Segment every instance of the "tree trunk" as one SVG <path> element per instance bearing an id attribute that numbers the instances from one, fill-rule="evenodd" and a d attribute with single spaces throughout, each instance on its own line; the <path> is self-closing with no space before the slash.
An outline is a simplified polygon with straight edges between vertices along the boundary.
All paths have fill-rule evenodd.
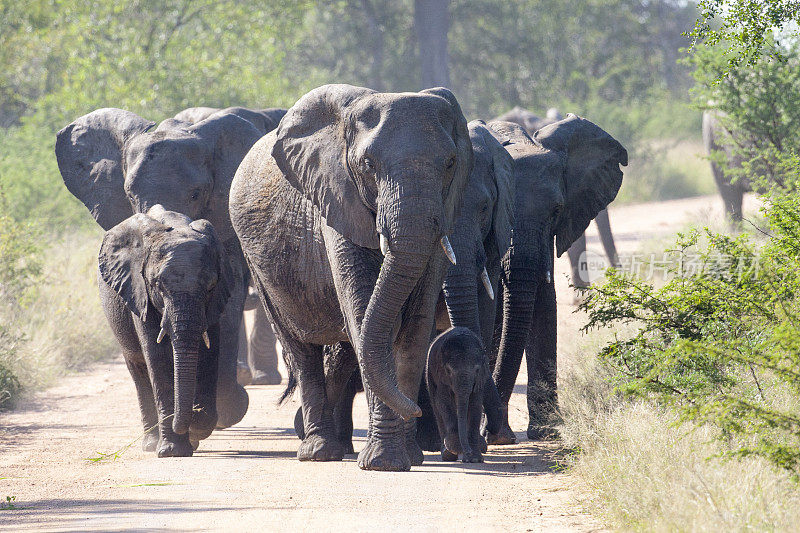
<path id="1" fill-rule="evenodd" d="M 421 68 L 421 85 L 423 89 L 438 86 L 449 87 L 450 83 L 448 62 L 447 35 L 449 27 L 449 0 L 415 0 L 414 24 L 418 42 L 418 51 Z"/>

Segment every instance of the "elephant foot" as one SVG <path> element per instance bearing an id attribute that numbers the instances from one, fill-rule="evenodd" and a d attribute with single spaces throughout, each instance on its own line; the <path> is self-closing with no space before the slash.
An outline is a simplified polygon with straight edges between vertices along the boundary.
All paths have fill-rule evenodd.
<path id="1" fill-rule="evenodd" d="M 251 370 L 247 364 L 239 363 L 237 366 L 237 382 L 243 386 L 252 384 L 253 376 Z"/>
<path id="2" fill-rule="evenodd" d="M 196 440 L 190 437 L 190 441 L 189 441 L 193 451 L 196 451 L 199 447 L 200 440 Z"/>
<path id="3" fill-rule="evenodd" d="M 527 429 L 527 438 L 530 440 L 556 440 L 560 438 L 560 434 L 557 428 L 549 425 L 538 425 L 530 424 Z"/>
<path id="4" fill-rule="evenodd" d="M 412 466 L 419 466 L 423 464 L 424 460 L 424 455 L 423 451 L 414 437 L 406 439 L 406 451 Z"/>
<path id="5" fill-rule="evenodd" d="M 298 460 L 303 461 L 341 461 L 345 455 L 344 450 L 341 445 L 337 440 L 324 437 L 320 435 L 311 435 L 304 439 L 299 448 L 297 454 Z"/>
<path id="6" fill-rule="evenodd" d="M 445 437 L 443 446 L 444 448 L 457 455 L 462 452 L 461 444 L 459 439 L 457 435 L 449 435 Z"/>
<path id="7" fill-rule="evenodd" d="M 389 471 L 397 472 L 410 471 L 411 467 L 411 461 L 407 453 L 404 440 L 390 439 L 378 439 L 374 438 L 369 440 L 358 456 L 358 465 L 362 470 Z"/>
<path id="8" fill-rule="evenodd" d="M 194 451 L 187 434 L 182 435 L 175 435 L 169 439 L 164 438 L 159 440 L 157 454 L 159 458 L 170 457 L 191 457 Z"/>
<path id="9" fill-rule="evenodd" d="M 483 458 L 481 453 L 474 450 L 464 453 L 462 459 L 462 463 L 484 463 Z"/>
<path id="10" fill-rule="evenodd" d="M 159 440 L 159 437 L 156 429 L 153 429 L 146 433 L 145 433 L 142 439 L 142 447 L 143 451 L 148 452 L 155 452 L 157 448 Z"/>
<path id="11" fill-rule="evenodd" d="M 282 377 L 277 370 L 269 372 L 259 370 L 255 370 L 252 374 L 250 385 L 280 385 L 282 381 Z"/>
<path id="12" fill-rule="evenodd" d="M 442 461 L 445 462 L 454 462 L 458 460 L 458 455 L 452 452 L 444 447 L 442 447 L 441 452 Z"/>
<path id="13" fill-rule="evenodd" d="M 249 397 L 243 386 L 232 382 L 225 385 L 221 383 L 218 385 L 217 404 L 218 419 L 216 426 L 219 430 L 230 427 L 241 421 L 247 411 L 249 403 Z"/>
<path id="14" fill-rule="evenodd" d="M 477 445 L 477 449 L 482 453 L 487 453 L 488 451 L 488 445 L 486 439 L 481 436 L 478 441 Z"/>
<path id="15" fill-rule="evenodd" d="M 487 433 L 486 437 L 488 445 L 512 445 L 517 443 L 516 436 L 509 426 L 506 423 L 497 434 Z"/>
<path id="16" fill-rule="evenodd" d="M 349 439 L 340 441 L 340 442 L 345 452 L 345 455 L 351 455 L 355 454 L 355 453 L 353 445 L 352 440 Z"/>

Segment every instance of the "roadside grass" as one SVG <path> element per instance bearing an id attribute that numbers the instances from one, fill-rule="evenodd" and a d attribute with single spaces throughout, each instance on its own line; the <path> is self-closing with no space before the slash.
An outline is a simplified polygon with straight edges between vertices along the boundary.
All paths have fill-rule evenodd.
<path id="1" fill-rule="evenodd" d="M 0 322 L 5 333 L 13 343 L 0 348 L 0 392 L 5 399 L 1 407 L 10 407 L 22 392 L 42 389 L 53 384 L 67 372 L 78 370 L 93 362 L 107 358 L 119 349 L 108 326 L 99 302 L 97 287 L 97 253 L 102 233 L 99 229 L 85 229 L 56 238 L 43 246 L 39 255 L 40 271 L 33 283 L 24 290 L 14 302 L 0 302 Z M 3 387 L 3 380 L 14 385 Z"/>
<path id="2" fill-rule="evenodd" d="M 732 436 L 728 441 L 715 440 L 719 428 L 680 419 L 677 413 L 643 399 L 626 398 L 614 391 L 619 374 L 595 355 L 613 337 L 625 338 L 633 334 L 634 326 L 623 326 L 595 331 L 559 341 L 559 359 L 567 363 L 559 367 L 559 402 L 564 422 L 561 431 L 569 472 L 590 490 L 585 505 L 611 528 L 627 531 L 792 531 L 800 524 L 800 488 L 797 477 L 758 457 L 722 458 L 738 444 Z M 800 412 L 800 400 L 776 380 L 765 379 L 744 393 L 767 398 L 772 405 Z M 639 246 L 642 253 L 658 253 L 675 241 L 656 238 Z M 708 226 L 720 232 L 727 227 L 700 214 L 689 227 Z M 570 327 L 577 329 L 587 321 L 587 315 L 578 311 L 569 318 Z M 753 226 L 744 225 L 741 229 L 756 237 L 760 234 Z M 753 217 L 757 225 L 763 222 L 759 217 Z"/>
<path id="3" fill-rule="evenodd" d="M 723 459 L 717 456 L 727 450 L 713 439 L 715 429 L 679 421 L 677 415 L 644 401 L 625 400 L 614 394 L 612 373 L 593 358 L 588 358 L 569 369 L 561 380 L 560 401 L 565 423 L 562 432 L 565 447 L 574 449 L 570 472 L 593 491 L 586 504 L 612 528 L 634 531 L 700 531 L 793 530 L 800 521 L 800 493 L 796 480 L 759 458 Z"/>

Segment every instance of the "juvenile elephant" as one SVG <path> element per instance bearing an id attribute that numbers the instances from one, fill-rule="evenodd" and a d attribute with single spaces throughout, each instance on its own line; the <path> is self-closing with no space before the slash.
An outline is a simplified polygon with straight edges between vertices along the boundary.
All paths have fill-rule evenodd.
<path id="1" fill-rule="evenodd" d="M 591 121 L 569 114 L 566 119 L 540 129 L 533 139 L 519 125 L 508 122 L 489 122 L 488 128 L 514 159 L 515 203 L 514 228 L 511 243 L 502 261 L 502 298 L 498 303 L 502 326 L 494 375 L 504 407 L 505 420 L 499 434 L 489 434 L 489 444 L 513 443 L 516 439 L 507 422 L 507 406 L 516 380 L 524 350 L 528 367 L 527 395 L 529 416 L 528 438 L 539 438 L 552 434 L 552 420 L 556 405 L 556 362 L 557 312 L 553 274 L 554 251 L 559 256 L 581 236 L 592 219 L 614 199 L 621 185 L 623 174 L 619 165 L 627 165 L 627 152 L 621 144 Z"/>
<path id="2" fill-rule="evenodd" d="M 743 214 L 742 207 L 744 194 L 752 189 L 748 179 L 740 178 L 733 182 L 730 177 L 726 176 L 722 167 L 712 159 L 711 164 L 712 173 L 723 203 L 726 215 L 734 223 L 741 222 Z M 702 130 L 704 146 L 708 155 L 718 152 L 722 152 L 731 166 L 742 166 L 741 156 L 736 158 L 730 145 L 730 140 L 720 119 L 726 115 L 720 111 L 704 111 L 702 119 Z"/>
<path id="3" fill-rule="evenodd" d="M 495 121 L 505 121 L 515 123 L 523 127 L 529 136 L 534 136 L 537 130 L 564 118 L 557 108 L 548 109 L 546 117 L 542 118 L 523 108 L 516 106 L 511 110 L 496 118 Z M 599 211 L 595 219 L 602 245 L 611 266 L 618 267 L 619 262 L 609 218 L 608 212 L 605 208 Z M 568 250 L 568 256 L 571 264 L 572 276 L 572 283 L 577 287 L 589 287 L 589 281 L 582 271 L 580 262 L 586 251 L 586 238 L 583 232 Z"/>
<path id="4" fill-rule="evenodd" d="M 247 269 L 238 240 L 231 225 L 228 209 L 230 184 L 237 167 L 249 149 L 261 136 L 260 131 L 248 121 L 233 114 L 214 115 L 194 125 L 168 118 L 153 130 L 155 123 L 122 109 L 104 108 L 80 117 L 57 134 L 55 151 L 62 177 L 68 190 L 86 206 L 100 226 L 107 230 L 135 213 L 144 213 L 156 203 L 196 220 L 203 218 L 213 225 L 225 251 L 225 257 L 232 271 L 231 295 L 220 321 L 218 402 L 219 427 L 228 427 L 240 421 L 248 408 L 248 395 L 236 381 L 238 335 L 246 289 Z"/>
<path id="5" fill-rule="evenodd" d="M 216 397 L 220 330 L 220 317 L 229 297 L 232 283 L 230 267 L 223 248 L 211 224 L 205 220 L 193 221 L 187 217 L 155 205 L 145 214 L 132 215 L 106 232 L 99 253 L 99 287 L 101 302 L 112 330 L 122 348 L 124 358 L 135 384 L 145 431 L 158 425 L 158 434 L 148 431 L 143 439 L 144 451 L 157 451 L 159 457 L 190 456 L 200 440 L 209 436 L 217 422 Z"/>
<path id="6" fill-rule="evenodd" d="M 404 471 L 424 458 L 414 439 L 415 418 L 421 413 L 415 401 L 424 368 L 437 299 L 446 269 L 440 242 L 455 262 L 447 240 L 472 163 L 472 150 L 465 120 L 454 95 L 442 87 L 415 93 L 382 93 L 347 85 L 326 85 L 309 92 L 290 108 L 277 130 L 265 136 L 253 147 L 238 170 L 231 191 L 231 216 L 259 292 L 300 387 L 305 435 L 297 454 L 300 460 L 341 460 L 345 450 L 336 436 L 332 418 L 333 400 L 326 396 L 322 346 L 345 342 L 355 347 L 370 410 L 369 440 L 358 456 L 362 469 Z"/>
<path id="7" fill-rule="evenodd" d="M 484 387 L 490 376 L 488 362 L 482 340 L 472 331 L 462 326 L 449 329 L 436 337 L 429 349 L 425 378 L 439 432 L 444 437 L 441 451 L 442 461 L 455 461 L 461 453 L 463 463 L 473 463 L 484 462 L 480 450 L 486 444 L 480 433 L 480 427 L 483 410 Z"/>

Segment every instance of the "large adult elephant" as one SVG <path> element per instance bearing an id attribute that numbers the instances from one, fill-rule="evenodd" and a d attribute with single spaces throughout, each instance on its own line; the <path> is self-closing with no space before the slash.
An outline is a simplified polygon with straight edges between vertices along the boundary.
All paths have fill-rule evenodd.
<path id="1" fill-rule="evenodd" d="M 723 202 L 724 209 L 727 217 L 734 223 L 741 221 L 743 216 L 742 207 L 744 193 L 752 190 L 749 181 L 742 176 L 733 183 L 731 177 L 727 176 L 722 167 L 716 161 L 710 160 L 711 168 L 714 179 Z M 730 133 L 726 131 L 721 120 L 725 116 L 723 112 L 706 110 L 703 114 L 702 121 L 702 130 L 704 146 L 708 155 L 721 152 L 727 160 L 727 164 L 734 167 L 742 164 L 741 158 L 735 155 L 731 146 Z"/>
<path id="2" fill-rule="evenodd" d="M 557 108 L 549 108 L 544 119 L 526 109 L 516 106 L 493 120 L 512 122 L 522 126 L 530 136 L 534 136 L 537 130 L 564 118 Z M 582 233 L 568 249 L 568 256 L 570 261 L 572 273 L 572 283 L 577 287 L 589 287 L 588 275 L 585 268 L 581 269 L 581 261 L 585 260 L 586 244 L 585 233 Z M 605 208 L 598 212 L 595 221 L 604 250 L 611 266 L 618 267 L 619 261 L 610 225 L 609 215 Z"/>
<path id="3" fill-rule="evenodd" d="M 614 199 L 622 183 L 621 165 L 627 165 L 627 152 L 621 144 L 591 121 L 572 115 L 565 119 L 540 129 L 533 139 L 519 125 L 509 122 L 489 122 L 488 128 L 514 159 L 515 205 L 513 237 L 503 260 L 500 309 L 502 326 L 494 375 L 504 408 L 504 422 L 499 434 L 489 434 L 489 444 L 513 443 L 515 439 L 507 420 L 507 408 L 524 352 L 526 356 L 528 371 L 527 395 L 529 416 L 528 437 L 534 439 L 552 434 L 552 420 L 556 405 L 556 348 L 557 326 L 555 288 L 553 276 L 554 253 L 560 256 L 581 236 L 592 219 Z"/>
<path id="4" fill-rule="evenodd" d="M 290 108 L 277 130 L 263 137 L 246 156 L 235 177 L 230 200 L 232 219 L 260 294 L 300 388 L 305 434 L 297 454 L 300 460 L 341 460 L 345 451 L 335 433 L 331 402 L 326 395 L 322 346 L 349 342 L 355 349 L 368 400 L 370 419 L 368 441 L 358 456 L 361 469 L 403 471 L 422 463 L 424 456 L 415 441 L 415 418 L 421 414 L 416 400 L 432 330 L 436 302 L 446 270 L 444 247 L 452 257 L 448 240 L 473 159 L 467 126 L 459 105 L 450 90 L 438 88 L 415 93 L 382 93 L 347 85 L 326 85 L 309 92 Z"/>
<path id="5" fill-rule="evenodd" d="M 251 335 L 247 335 L 244 319 L 241 322 L 239 335 L 238 356 L 238 382 L 243 385 L 281 384 L 281 376 L 278 369 L 278 356 L 276 348 L 276 338 L 257 295 L 247 297 L 244 306 L 245 311 L 253 311 Z M 250 109 L 242 107 L 215 108 L 211 107 L 192 107 L 183 110 L 175 115 L 175 119 L 193 124 L 212 117 L 229 113 L 234 114 L 252 123 L 263 135 L 275 129 L 286 113 L 286 109 L 280 108 Z"/>
<path id="6" fill-rule="evenodd" d="M 240 421 L 248 407 L 248 395 L 236 381 L 238 335 L 246 289 L 246 263 L 228 214 L 228 196 L 233 175 L 245 154 L 262 135 L 252 123 L 233 114 L 219 114 L 194 124 L 168 118 L 155 129 L 155 123 L 123 109 L 104 108 L 80 117 L 57 134 L 56 155 L 64 183 L 72 194 L 84 203 L 100 226 L 107 230 L 135 213 L 146 213 L 150 207 L 160 203 L 166 210 L 182 213 L 194 220 L 205 219 L 211 222 L 223 246 L 233 277 L 230 297 L 220 320 L 220 349 L 217 395 L 218 427 L 228 427 Z"/>

